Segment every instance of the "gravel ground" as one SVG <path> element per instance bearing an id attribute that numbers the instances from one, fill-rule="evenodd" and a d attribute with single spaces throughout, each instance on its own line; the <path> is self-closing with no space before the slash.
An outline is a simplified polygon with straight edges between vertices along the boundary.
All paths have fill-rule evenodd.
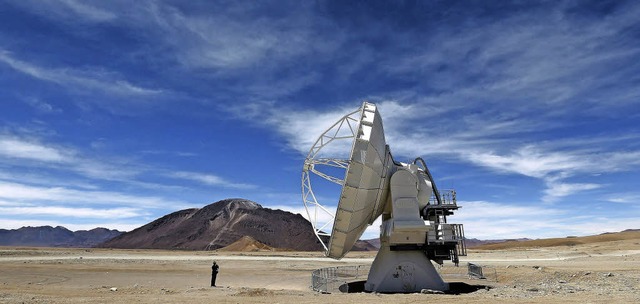
<path id="1" fill-rule="evenodd" d="M 640 303 L 640 240 L 545 248 L 471 251 L 461 264 L 473 262 L 483 266 L 487 280 L 471 280 L 466 277 L 465 267 L 456 268 L 447 263 L 441 270 L 446 280 L 488 286 L 477 291 L 459 295 L 350 293 L 320 294 L 309 289 L 312 270 L 325 267 L 370 264 L 374 253 L 350 253 L 345 260 L 337 261 L 322 257 L 320 253 L 294 252 L 224 253 L 142 250 L 11 248 L 0 248 L 0 303 L 201 303 L 205 302 L 226 303 L 369 303 L 373 301 L 384 303 L 411 303 L 433 301 L 441 303 L 481 303 L 494 302 L 517 303 Z M 215 259 L 220 264 L 219 287 L 209 288 L 210 262 Z"/>

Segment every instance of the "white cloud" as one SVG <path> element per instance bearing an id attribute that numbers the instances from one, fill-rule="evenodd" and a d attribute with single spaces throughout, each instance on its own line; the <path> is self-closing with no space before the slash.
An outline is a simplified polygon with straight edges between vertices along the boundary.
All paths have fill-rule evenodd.
<path id="1" fill-rule="evenodd" d="M 82 70 L 70 68 L 47 68 L 16 59 L 6 51 L 0 49 L 0 61 L 17 71 L 35 78 L 45 81 L 51 82 L 65 87 L 70 90 L 75 91 L 79 89 L 96 90 L 110 94 L 130 96 L 143 96 L 156 95 L 164 91 L 161 90 L 146 88 L 134 85 L 124 80 L 118 79 L 117 76 L 102 69 L 88 69 Z"/>
<path id="2" fill-rule="evenodd" d="M 602 187 L 602 185 L 590 183 L 563 183 L 552 180 L 547 183 L 547 188 L 544 192 L 544 197 L 541 199 L 545 202 L 553 202 L 558 200 L 559 198 L 571 195 L 583 191 L 596 189 Z"/>
<path id="3" fill-rule="evenodd" d="M 448 217 L 448 223 L 463 223 L 465 231 L 465 236 L 469 238 L 490 239 L 504 239 L 528 237 L 535 235 L 539 237 L 554 237 L 575 234 L 569 222 L 561 223 L 562 218 L 570 215 L 565 211 L 547 206 L 497 203 L 482 201 L 459 201 L 458 205 L 462 207 L 452 216 Z"/>
<path id="4" fill-rule="evenodd" d="M 7 206 L 11 207 L 18 206 L 30 206 L 30 204 L 20 203 L 21 202 L 6 201 L 0 200 L 0 207 L 7 207 Z"/>
<path id="5" fill-rule="evenodd" d="M 544 207 L 537 205 L 524 205 L 504 204 L 482 201 L 461 201 L 457 204 L 463 207 L 456 212 L 455 218 L 467 220 L 476 217 L 483 217 L 499 219 L 501 218 L 506 219 L 522 216 L 530 216 L 532 217 L 548 215 L 558 215 L 564 212 L 558 209 Z"/>
<path id="6" fill-rule="evenodd" d="M 305 110 L 297 111 L 293 109 L 287 109 L 272 103 L 255 103 L 233 107 L 234 114 L 240 118 L 252 120 L 257 123 L 261 123 L 274 128 L 285 138 L 290 148 L 306 155 L 319 137 L 336 122 L 349 113 L 358 110 L 363 101 L 356 101 L 351 104 L 330 108 L 325 111 L 311 110 Z M 402 140 L 400 128 L 406 128 L 406 122 L 412 122 L 418 119 L 424 119 L 424 115 L 437 115 L 437 112 L 421 111 L 418 105 L 413 104 L 403 105 L 396 101 L 385 101 L 377 104 L 383 120 L 386 135 Z M 353 139 L 348 139 L 334 142 L 323 149 L 330 155 L 349 155 Z M 351 117 L 358 119 L 358 112 Z M 348 131 L 348 128 L 344 127 L 341 132 Z M 413 146 L 417 143 L 412 142 Z"/>
<path id="7" fill-rule="evenodd" d="M 130 195 L 118 192 L 85 190 L 79 190 L 62 187 L 41 187 L 9 182 L 0 181 L 0 198 L 7 200 L 22 202 L 56 202 L 68 204 L 82 204 L 86 205 L 105 204 L 117 205 L 118 204 L 138 206 L 148 208 L 152 208 L 184 206 L 188 204 L 182 202 L 169 200 L 159 197 Z"/>
<path id="8" fill-rule="evenodd" d="M 626 171 L 631 170 L 635 167 L 640 165 L 640 151 L 610 151 L 612 152 L 596 153 L 592 156 L 592 160 L 594 168 L 601 171 L 605 172 L 616 171 Z"/>
<path id="9" fill-rule="evenodd" d="M 479 201 L 459 201 L 458 205 L 462 207 L 452 216 L 448 217 L 448 223 L 462 223 L 464 226 L 466 238 L 491 239 L 508 239 L 530 237 L 542 238 L 592 235 L 607 232 L 614 232 L 637 227 L 640 222 L 640 217 L 630 217 L 614 219 L 592 215 L 578 214 L 573 207 L 560 204 L 551 206 L 538 204 L 513 204 Z"/>
<path id="10" fill-rule="evenodd" d="M 108 209 L 88 208 L 77 208 L 57 206 L 15 206 L 13 207 L 0 207 L 0 213 L 6 215 L 31 216 L 50 216 L 67 217 L 92 218 L 115 219 L 129 218 L 147 215 L 137 208 L 112 208 Z"/>
<path id="11" fill-rule="evenodd" d="M 151 16 L 140 16 L 136 25 L 160 29 L 168 44 L 176 47 L 176 54 L 185 66 L 197 69 L 208 68 L 232 70 L 260 65 L 261 69 L 254 72 L 261 72 L 277 67 L 278 63 L 286 62 L 303 55 L 319 52 L 323 53 L 335 49 L 340 37 L 339 33 L 333 33 L 331 40 L 319 40 L 313 27 L 316 17 L 311 14 L 307 5 L 298 5 L 282 9 L 294 11 L 285 18 L 275 18 L 262 12 L 259 19 L 253 15 L 261 10 L 260 4 L 247 5 L 246 3 L 229 3 L 205 14 L 186 14 L 176 8 L 160 3 L 148 3 L 146 9 Z M 154 22 L 150 25 L 145 18 L 148 18 Z"/>
<path id="12" fill-rule="evenodd" d="M 0 156 L 12 158 L 19 158 L 39 161 L 60 163 L 69 161 L 73 153 L 56 148 L 44 145 L 36 141 L 30 141 L 22 139 L 16 137 L 0 135 Z"/>
<path id="13" fill-rule="evenodd" d="M 141 168 L 130 165 L 124 166 L 115 162 L 110 162 L 103 159 L 99 161 L 84 157 L 74 149 L 57 146 L 54 144 L 42 142 L 36 139 L 12 135 L 0 134 L 0 163 L 6 162 L 13 166 L 36 167 L 40 169 L 44 167 L 67 171 L 72 171 L 84 176 L 98 179 L 111 180 L 119 180 L 128 179 L 140 173 Z M 40 162 L 34 164 L 32 161 Z"/>
<path id="14" fill-rule="evenodd" d="M 117 18 L 116 14 L 104 8 L 99 7 L 105 1 L 96 1 L 60 0 L 49 0 L 45 1 L 31 0 L 8 0 L 14 5 L 20 7 L 32 13 L 36 13 L 46 18 L 59 19 L 69 22 L 104 22 L 113 20 Z"/>
<path id="15" fill-rule="evenodd" d="M 594 88 L 598 88 L 597 95 L 613 91 L 617 93 L 602 99 L 610 107 L 612 98 L 624 102 L 633 102 L 633 98 L 619 99 L 616 79 L 634 74 L 634 67 L 617 65 L 620 60 L 634 58 L 640 50 L 636 45 L 619 43 L 621 37 L 636 23 L 639 9 L 637 5 L 623 5 L 609 12 L 607 18 L 598 18 L 597 22 L 592 22 L 566 14 L 566 3 L 555 6 L 546 6 L 542 9 L 530 9 L 523 13 L 513 12 L 502 18 L 480 21 L 471 27 L 460 24 L 453 26 L 445 23 L 437 28 L 417 51 L 408 56 L 386 56 L 380 64 L 397 77 L 411 75 L 417 71 L 428 71 L 431 77 L 425 77 L 424 86 L 435 87 L 439 91 L 454 92 L 445 96 L 448 102 L 462 99 L 468 104 L 475 100 L 483 100 L 503 107 L 513 112 L 512 102 L 523 101 L 526 105 L 520 103 L 520 111 L 534 112 L 545 105 L 569 102 L 584 104 L 599 100 L 587 95 L 582 98 L 574 98 Z"/>
<path id="16" fill-rule="evenodd" d="M 345 115 L 358 109 L 361 104 L 356 104 L 337 108 L 333 108 L 325 112 L 310 110 L 300 111 L 296 111 L 279 107 L 271 103 L 249 103 L 251 104 L 238 105 L 230 109 L 238 118 L 246 120 L 258 125 L 265 125 L 273 128 L 285 138 L 289 147 L 305 155 L 307 154 L 320 135 L 324 132 Z M 325 149 L 328 154 L 344 154 L 348 155 L 352 140 L 341 140 L 333 143 Z"/>
<path id="17" fill-rule="evenodd" d="M 170 177 L 177 178 L 194 181 L 207 185 L 211 186 L 215 186 L 227 188 L 244 189 L 253 189 L 257 187 L 249 184 L 235 183 L 231 182 L 224 179 L 218 176 L 210 174 L 206 174 L 194 172 L 179 171 L 168 174 Z"/>
<path id="18" fill-rule="evenodd" d="M 371 225 L 367 227 L 365 231 L 361 237 L 363 240 L 379 238 L 380 236 L 380 226 L 382 221 L 382 217 L 378 217 Z"/>
<path id="19" fill-rule="evenodd" d="M 490 152 L 473 152 L 467 153 L 463 156 L 469 161 L 481 166 L 490 168 L 497 171 L 521 174 L 527 176 L 539 178 L 543 178 L 551 173 L 569 170 L 578 170 L 588 165 L 585 161 L 580 159 L 569 153 L 565 153 L 545 151 L 541 151 L 533 145 L 528 145 L 519 148 L 509 155 L 500 155 Z"/>
<path id="20" fill-rule="evenodd" d="M 558 221 L 558 225 L 557 231 L 565 231 L 571 235 L 576 235 L 580 236 L 601 234 L 601 233 L 622 231 L 628 229 L 638 229 L 640 221 L 640 216 L 620 217 L 611 218 L 605 217 L 597 217 L 593 216 L 580 221 L 570 221 L 564 222 Z M 557 236 L 564 236 L 564 234 L 559 235 Z"/>
<path id="21" fill-rule="evenodd" d="M 468 238 L 491 239 L 519 238 L 534 235 L 550 236 L 562 233 L 554 229 L 544 230 L 545 226 L 551 228 L 549 220 L 563 213 L 561 210 L 547 207 L 494 203 L 481 201 L 473 201 L 471 202 L 459 201 L 458 205 L 462 207 L 452 216 L 447 219 L 449 223 L 460 223 L 464 225 L 465 235 Z"/>
<path id="22" fill-rule="evenodd" d="M 40 100 L 39 98 L 31 97 L 27 97 L 22 99 L 25 100 L 23 101 L 41 113 L 51 114 L 54 113 L 62 113 L 62 110 L 58 108 L 54 108 L 51 104 Z"/>
<path id="23" fill-rule="evenodd" d="M 611 202 L 615 203 L 630 204 L 636 204 L 640 205 L 640 193 L 636 193 L 632 192 L 633 193 L 616 193 L 609 196 L 605 198 L 605 200 Z"/>
<path id="24" fill-rule="evenodd" d="M 5 181 L 10 181 L 33 185 L 47 185 L 51 187 L 60 187 L 58 186 L 71 187 L 77 189 L 96 190 L 100 189 L 97 185 L 89 182 L 85 179 L 81 178 L 77 179 L 73 178 L 68 178 L 62 179 L 53 177 L 42 172 L 42 171 L 34 173 L 27 169 L 26 172 L 17 169 L 15 170 L 8 170 L 4 172 L 0 172 L 0 180 Z"/>
<path id="25" fill-rule="evenodd" d="M 115 14 L 107 10 L 99 8 L 95 6 L 90 5 L 87 1 L 65 0 L 59 0 L 59 3 L 66 7 L 68 9 L 72 11 L 77 15 L 85 18 L 90 20 L 99 22 L 112 20 L 116 18 Z"/>

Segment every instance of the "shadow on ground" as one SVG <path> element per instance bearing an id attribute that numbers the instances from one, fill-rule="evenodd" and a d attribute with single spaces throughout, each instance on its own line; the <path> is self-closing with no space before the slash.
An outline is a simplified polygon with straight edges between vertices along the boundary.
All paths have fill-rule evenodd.
<path id="1" fill-rule="evenodd" d="M 493 287 L 486 285 L 471 285 L 466 283 L 460 282 L 450 282 L 449 285 L 450 289 L 443 294 L 451 294 L 456 295 L 463 294 L 472 293 L 479 290 L 488 290 Z M 356 293 L 367 292 L 364 288 L 366 281 L 357 281 L 344 284 L 339 287 L 339 290 L 344 293 Z"/>

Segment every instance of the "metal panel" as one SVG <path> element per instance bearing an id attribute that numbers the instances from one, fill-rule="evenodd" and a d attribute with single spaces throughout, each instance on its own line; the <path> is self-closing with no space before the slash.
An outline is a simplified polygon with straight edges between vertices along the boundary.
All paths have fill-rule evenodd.
<path id="1" fill-rule="evenodd" d="M 349 251 L 364 232 L 368 225 L 380 215 L 375 207 L 383 205 L 378 201 L 387 197 L 380 194 L 388 183 L 384 178 L 388 178 L 390 166 L 384 163 L 392 158 L 387 155 L 386 143 L 380 115 L 374 105 L 365 102 L 362 107 L 357 136 L 353 144 L 344 184 L 341 194 L 328 248 L 327 256 L 337 259 L 341 258 Z"/>

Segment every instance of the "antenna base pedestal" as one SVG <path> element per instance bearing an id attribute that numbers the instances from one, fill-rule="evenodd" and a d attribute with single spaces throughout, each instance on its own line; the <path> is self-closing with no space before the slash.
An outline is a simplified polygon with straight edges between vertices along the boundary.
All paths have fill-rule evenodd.
<path id="1" fill-rule="evenodd" d="M 449 284 L 443 281 L 441 277 L 431 262 L 423 252 L 419 250 L 411 250 L 391 251 L 389 245 L 383 244 L 375 258 L 370 270 L 365 286 L 365 290 L 371 292 L 396 293 L 410 293 L 419 292 L 423 289 L 427 289 L 445 291 L 449 290 Z"/>

